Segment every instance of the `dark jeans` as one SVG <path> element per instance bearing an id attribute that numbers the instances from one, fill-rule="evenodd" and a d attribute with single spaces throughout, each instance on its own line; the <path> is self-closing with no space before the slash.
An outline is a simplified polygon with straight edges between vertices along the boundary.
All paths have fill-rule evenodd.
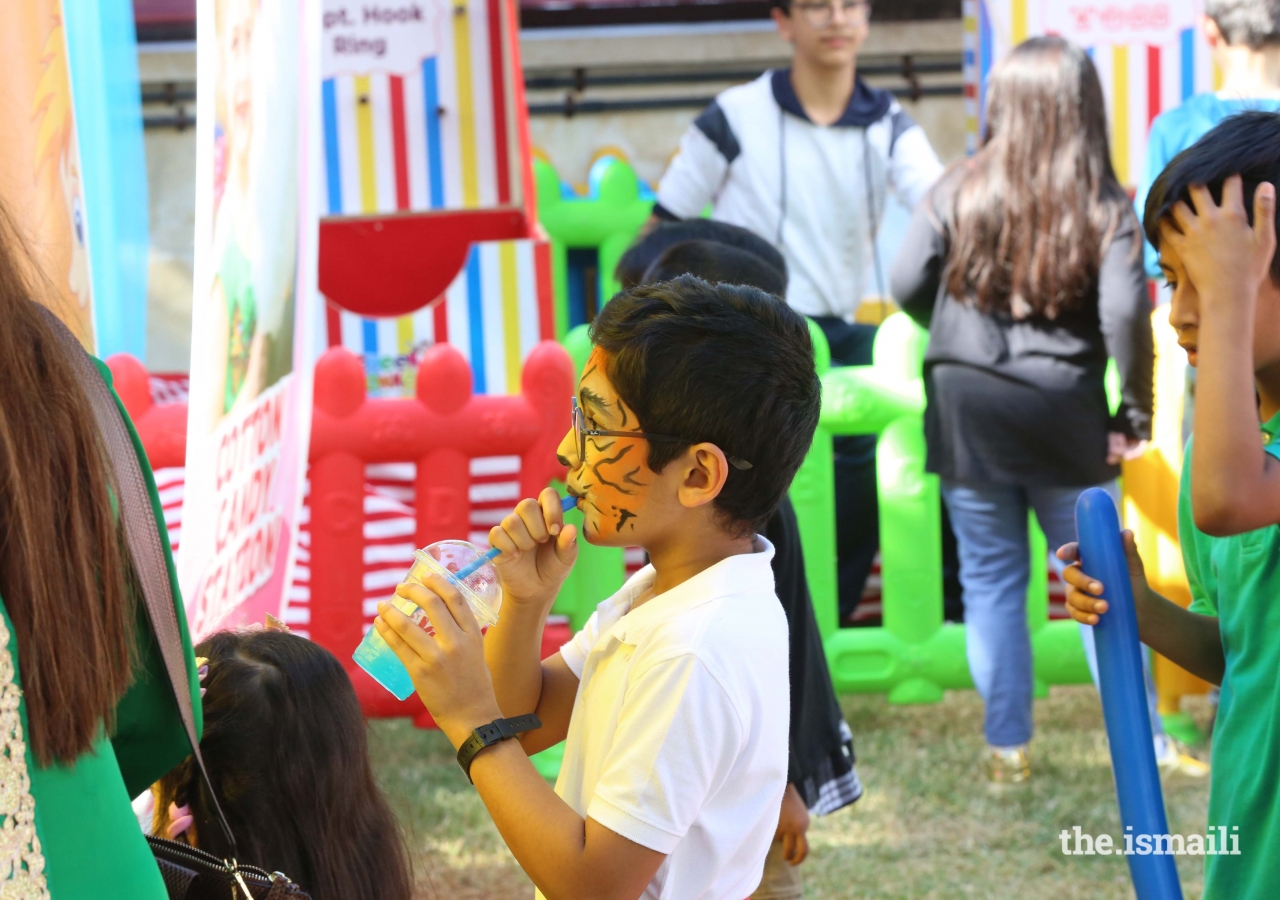
<path id="1" fill-rule="evenodd" d="M 878 500 L 876 466 L 876 435 L 855 435 L 834 437 L 834 474 L 836 502 L 839 613 L 842 622 L 853 615 L 860 601 L 879 546 Z M 871 365 L 876 326 L 849 323 L 837 317 L 813 317 L 827 338 L 833 366 Z M 961 620 L 959 569 L 955 541 L 943 507 L 943 575 L 948 620 Z"/>

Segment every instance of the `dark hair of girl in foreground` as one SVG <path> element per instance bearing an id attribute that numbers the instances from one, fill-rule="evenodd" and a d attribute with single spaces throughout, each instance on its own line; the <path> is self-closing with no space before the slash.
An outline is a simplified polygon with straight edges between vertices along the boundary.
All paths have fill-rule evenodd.
<path id="1" fill-rule="evenodd" d="M 219 799 L 236 839 L 239 861 L 284 873 L 317 900 L 409 900 L 412 893 L 410 868 L 396 820 L 373 775 L 369 758 L 365 723 L 351 682 L 335 656 L 317 644 L 293 634 L 265 630 L 216 633 L 196 647 L 196 654 L 209 658 L 201 748 Z M 222 858 L 229 855 L 193 758 L 189 758 L 158 783 L 157 818 L 165 820 L 171 802 L 190 807 L 195 823 L 187 834 L 189 842 Z M 167 822 L 158 821 L 156 833 L 163 834 Z"/>

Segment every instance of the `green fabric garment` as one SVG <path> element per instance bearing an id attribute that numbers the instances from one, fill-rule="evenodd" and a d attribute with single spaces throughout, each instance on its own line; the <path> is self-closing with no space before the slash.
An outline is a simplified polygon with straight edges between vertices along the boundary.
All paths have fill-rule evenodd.
<path id="1" fill-rule="evenodd" d="M 218 274 L 221 281 L 229 322 L 229 337 L 226 381 L 224 387 L 224 412 L 229 412 L 241 390 L 248 370 L 250 350 L 257 324 L 256 296 L 254 291 L 251 264 L 236 242 L 232 241 L 227 245 Z"/>
<path id="2" fill-rule="evenodd" d="M 1280 897 L 1280 869 L 1273 856 L 1280 843 L 1280 675 L 1280 525 L 1226 538 L 1212 537 L 1196 529 L 1192 515 L 1190 478 L 1193 447 L 1189 442 L 1185 456 L 1179 498 L 1179 526 L 1182 551 L 1193 598 L 1192 612 L 1218 617 L 1226 665 L 1214 732 L 1208 827 L 1226 829 L 1214 834 L 1238 835 L 1239 855 L 1206 856 L 1204 900 L 1270 900 Z M 1279 414 L 1261 428 L 1267 452 L 1280 459 Z"/>
<path id="3" fill-rule="evenodd" d="M 139 597 L 138 613 L 139 666 L 133 683 L 118 704 L 115 735 L 109 738 L 104 734 L 72 765 L 38 766 L 28 744 L 24 752 L 34 806 L 35 823 L 47 879 L 48 895 L 34 887 L 13 896 L 51 897 L 55 900 L 100 900 L 107 897 L 127 897 L 131 900 L 167 900 L 166 890 L 129 802 L 188 755 L 190 750 L 156 642 Z M 184 646 L 190 688 L 198 732 L 203 727 L 194 655 L 180 596 L 160 502 L 141 442 L 130 424 L 131 437 L 145 477 L 163 546 Z M 19 648 L 7 611 L 0 600 L 0 616 L 8 633 L 7 647 L 17 682 Z M 26 702 L 19 709 L 24 736 L 28 734 Z M 109 369 L 98 361 L 102 374 L 111 385 Z M 15 810 L 3 809 L 0 817 L 15 815 Z M 3 737 L 13 747 L 11 734 Z"/>

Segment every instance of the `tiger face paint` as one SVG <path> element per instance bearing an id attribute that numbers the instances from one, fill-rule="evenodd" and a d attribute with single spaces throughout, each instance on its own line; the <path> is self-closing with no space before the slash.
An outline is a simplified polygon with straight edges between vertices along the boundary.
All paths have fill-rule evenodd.
<path id="1" fill-rule="evenodd" d="M 626 546 L 641 543 L 653 484 L 657 476 L 647 467 L 648 448 L 644 439 L 621 436 L 586 436 L 584 453 L 580 455 L 576 436 L 572 429 L 561 446 L 561 458 L 571 470 L 568 482 L 569 491 L 580 498 L 579 505 L 584 514 L 584 534 L 592 544 Z M 618 396 L 607 376 L 608 356 L 597 348 L 591 354 L 580 380 L 577 400 L 588 430 L 639 432 L 643 430 L 636 415 Z"/>

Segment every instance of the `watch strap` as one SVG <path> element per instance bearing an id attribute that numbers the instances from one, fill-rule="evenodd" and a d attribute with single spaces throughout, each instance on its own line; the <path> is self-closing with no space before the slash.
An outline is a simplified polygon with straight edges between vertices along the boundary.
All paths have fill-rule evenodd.
<path id="1" fill-rule="evenodd" d="M 542 723 L 536 714 L 530 713 L 510 718 L 499 718 L 490 723 L 478 727 L 472 733 L 460 746 L 457 753 L 457 762 L 471 781 L 470 768 L 476 755 L 486 747 L 514 737 L 522 733 L 540 728 Z"/>

